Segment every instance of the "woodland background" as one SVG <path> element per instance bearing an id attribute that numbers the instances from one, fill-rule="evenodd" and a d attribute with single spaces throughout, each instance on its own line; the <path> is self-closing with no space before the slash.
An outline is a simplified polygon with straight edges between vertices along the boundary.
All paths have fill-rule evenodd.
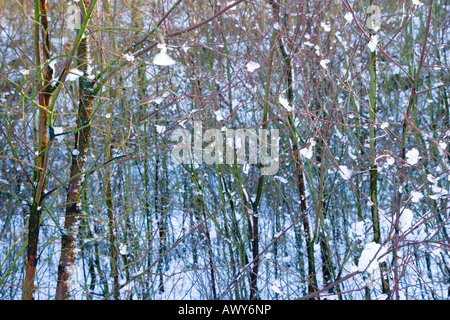
<path id="1" fill-rule="evenodd" d="M 449 74 L 449 4 L 447 0 L 402 1 L 202 0 L 87 0 L 81 1 L 1 0 L 0 5 L 0 299 L 376 299 L 448 299 L 450 289 L 449 222 L 450 111 L 448 94 Z M 263 176 L 258 165 L 227 164 L 174 166 L 170 156 L 174 143 L 169 137 L 175 128 L 193 128 L 193 121 L 202 121 L 204 128 L 233 129 L 280 129 L 280 168 L 276 175 Z M 163 43 L 174 63 L 167 66 L 153 64 Z M 369 6 L 380 9 L 379 28 L 373 28 L 377 15 Z M 80 12 L 80 25 L 74 25 L 73 7 Z"/>

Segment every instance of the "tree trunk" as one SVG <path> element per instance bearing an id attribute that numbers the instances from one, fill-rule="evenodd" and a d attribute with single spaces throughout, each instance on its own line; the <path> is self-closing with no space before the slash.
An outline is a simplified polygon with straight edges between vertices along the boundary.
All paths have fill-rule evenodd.
<path id="1" fill-rule="evenodd" d="M 49 108 L 51 97 L 51 89 L 50 85 L 53 71 L 48 65 L 45 70 L 40 70 L 40 80 L 42 88 L 40 89 L 39 98 L 38 139 L 38 155 L 36 161 L 37 169 L 36 167 L 34 178 L 35 191 L 33 203 L 30 210 L 30 217 L 28 223 L 28 234 L 27 255 L 26 272 L 23 287 L 22 300 L 33 300 L 34 282 L 38 257 L 38 244 L 41 212 L 42 212 L 43 193 L 46 183 L 46 168 L 45 161 L 48 156 L 49 149 L 47 133 Z M 35 0 L 35 53 L 36 65 L 40 66 L 43 62 L 41 56 L 41 48 L 43 60 L 47 62 L 50 57 L 50 44 L 48 32 L 47 7 L 46 0 Z M 39 32 L 42 31 L 42 49 L 41 47 Z"/>
<path id="2" fill-rule="evenodd" d="M 93 90 L 93 82 L 80 76 L 79 81 L 80 100 L 78 108 L 77 131 L 75 135 L 75 144 L 74 149 L 80 153 L 72 156 L 72 161 L 70 173 L 70 181 L 68 186 L 64 232 L 61 239 L 61 254 L 58 269 L 58 277 L 56 295 L 56 300 L 68 299 L 71 295 L 71 289 L 72 275 L 77 254 L 77 234 L 79 229 L 81 205 L 80 197 L 84 176 L 83 172 L 85 168 L 87 156 L 89 148 L 90 132 L 90 121 L 92 110 L 93 98 L 92 94 Z M 86 36 L 81 41 L 78 50 L 79 68 L 82 72 L 86 71 L 88 58 L 88 41 Z M 85 0 L 86 7 L 88 2 Z"/>

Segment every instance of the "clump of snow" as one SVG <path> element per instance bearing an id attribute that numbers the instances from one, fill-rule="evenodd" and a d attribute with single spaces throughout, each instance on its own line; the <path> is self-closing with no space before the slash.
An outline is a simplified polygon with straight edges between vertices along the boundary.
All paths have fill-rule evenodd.
<path id="1" fill-rule="evenodd" d="M 279 99 L 279 103 L 288 111 L 292 111 L 292 107 L 289 104 L 288 100 L 280 96 Z"/>
<path id="2" fill-rule="evenodd" d="M 154 58 L 153 59 L 153 64 L 163 66 L 168 66 L 172 65 L 176 63 L 176 61 L 170 57 L 167 53 L 167 46 L 164 44 L 158 44 L 158 46 L 156 46 L 160 49 L 160 53 L 156 54 Z"/>
<path id="3" fill-rule="evenodd" d="M 350 179 L 352 175 L 353 171 L 346 166 L 344 165 L 340 166 L 339 167 L 339 172 L 341 176 L 344 180 L 350 180 Z"/>
<path id="4" fill-rule="evenodd" d="M 23 70 L 18 71 L 23 75 L 25 76 L 29 76 L 30 74 L 30 70 L 25 69 Z"/>
<path id="5" fill-rule="evenodd" d="M 435 200 L 436 200 L 444 196 L 446 196 L 450 193 L 447 190 L 440 187 L 435 184 L 432 185 L 432 191 L 436 194 L 428 196 L 432 199 Z"/>
<path id="6" fill-rule="evenodd" d="M 358 271 L 366 271 L 371 273 L 378 268 L 378 264 L 386 260 L 387 256 L 386 257 L 387 250 L 379 244 L 374 242 L 366 244 L 366 245 L 363 251 L 359 260 L 358 267 Z"/>
<path id="7" fill-rule="evenodd" d="M 67 75 L 66 80 L 69 81 L 74 81 L 78 79 L 78 78 L 84 74 L 83 71 L 80 70 L 76 68 L 74 68 L 68 71 L 70 72 Z"/>
<path id="8" fill-rule="evenodd" d="M 123 58 L 129 62 L 134 62 L 134 56 L 131 54 L 126 53 L 126 54 L 123 55 Z"/>
<path id="9" fill-rule="evenodd" d="M 260 64 L 256 62 L 251 61 L 246 64 L 246 69 L 247 67 L 248 72 L 252 72 L 259 68 L 260 68 Z"/>
<path id="10" fill-rule="evenodd" d="M 159 105 L 169 94 L 168 92 L 163 92 L 165 93 L 161 96 L 163 97 L 159 97 L 151 99 L 150 101 L 152 101 Z"/>
<path id="11" fill-rule="evenodd" d="M 311 159 L 313 154 L 313 150 L 312 149 L 314 145 L 315 147 L 316 141 L 314 139 L 310 139 L 310 143 L 308 147 L 309 148 L 302 148 L 304 149 L 300 150 L 300 154 L 304 157 L 308 159 Z"/>
<path id="12" fill-rule="evenodd" d="M 402 232 L 405 232 L 411 228 L 412 224 L 413 217 L 413 213 L 410 209 L 404 208 L 406 209 L 403 209 L 399 218 L 399 226 Z"/>
<path id="13" fill-rule="evenodd" d="M 280 288 L 276 285 L 272 285 L 271 289 L 276 293 L 280 294 L 281 292 Z"/>
<path id="14" fill-rule="evenodd" d="M 156 130 L 158 134 L 160 134 L 165 131 L 166 127 L 164 126 L 156 125 Z"/>
<path id="15" fill-rule="evenodd" d="M 324 30 L 326 32 L 330 32 L 331 30 L 331 29 L 330 25 L 324 22 L 321 22 L 321 26 Z"/>
<path id="16" fill-rule="evenodd" d="M 324 59 L 320 61 L 320 65 L 325 69 L 327 69 L 327 64 L 331 62 L 330 61 L 329 59 Z"/>
<path id="17" fill-rule="evenodd" d="M 119 249 L 120 254 L 122 255 L 126 255 L 128 254 L 128 250 L 126 244 L 120 244 Z"/>
<path id="18" fill-rule="evenodd" d="M 410 166 L 415 165 L 418 161 L 420 157 L 419 156 L 419 151 L 415 148 L 414 148 L 410 150 L 406 153 L 406 161 Z"/>
<path id="19" fill-rule="evenodd" d="M 281 289 L 281 284 L 279 280 L 276 280 L 274 284 L 271 287 L 271 288 L 275 293 L 280 294 L 284 294 Z"/>
<path id="20" fill-rule="evenodd" d="M 378 35 L 376 35 L 378 34 L 374 35 L 371 39 L 368 44 L 368 46 L 371 52 L 374 52 L 376 50 L 378 42 Z"/>
<path id="21" fill-rule="evenodd" d="M 247 175 L 249 171 L 250 166 L 249 165 L 247 162 L 243 165 L 243 170 L 244 174 L 245 174 Z"/>
<path id="22" fill-rule="evenodd" d="M 415 203 L 419 202 L 423 197 L 423 194 L 420 192 L 416 191 L 412 191 L 411 194 L 411 201 Z"/>
<path id="23" fill-rule="evenodd" d="M 353 20 L 353 15 L 349 12 L 347 12 L 344 16 L 344 17 L 347 22 L 347 23 L 351 23 Z"/>
<path id="24" fill-rule="evenodd" d="M 53 71 L 56 71 L 56 68 L 55 67 L 57 62 L 55 58 L 53 61 L 52 59 L 51 63 L 50 61 L 48 65 Z"/>
<path id="25" fill-rule="evenodd" d="M 217 121 L 222 121 L 224 119 L 222 113 L 222 111 L 220 110 L 216 110 L 218 111 L 214 111 L 216 118 Z"/>
<path id="26" fill-rule="evenodd" d="M 432 177 L 434 176 L 430 174 L 427 175 L 427 180 L 433 184 L 437 184 L 437 183 L 439 179 L 439 178 Z"/>
<path id="27" fill-rule="evenodd" d="M 275 176 L 274 179 L 276 179 L 280 181 L 282 183 L 286 184 L 288 181 L 284 178 L 279 176 Z"/>
<path id="28" fill-rule="evenodd" d="M 304 157 L 308 159 L 311 159 L 313 154 L 312 148 L 310 146 L 309 148 L 305 148 L 300 150 L 300 154 Z"/>

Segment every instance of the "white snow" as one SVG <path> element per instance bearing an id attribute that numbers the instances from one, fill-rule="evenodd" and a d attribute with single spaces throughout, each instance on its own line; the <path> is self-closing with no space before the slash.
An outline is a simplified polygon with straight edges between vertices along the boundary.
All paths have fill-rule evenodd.
<path id="1" fill-rule="evenodd" d="M 371 221 L 369 219 L 365 219 L 365 220 L 357 222 L 354 227 L 354 234 L 357 238 L 362 239 L 364 238 L 366 233 L 371 225 Z"/>
<path id="2" fill-rule="evenodd" d="M 411 201 L 415 203 L 419 202 L 423 197 L 423 194 L 420 192 L 416 191 L 412 191 L 411 194 Z"/>
<path id="3" fill-rule="evenodd" d="M 289 104 L 288 100 L 280 96 L 279 97 L 279 102 L 287 111 L 291 111 L 293 110 L 291 106 Z"/>
<path id="4" fill-rule="evenodd" d="M 304 148 L 300 150 L 300 154 L 304 157 L 308 159 L 311 159 L 313 154 L 312 146 L 311 144 L 308 148 Z"/>
<path id="5" fill-rule="evenodd" d="M 156 130 L 158 134 L 160 134 L 166 130 L 166 127 L 164 126 L 156 125 Z"/>
<path id="6" fill-rule="evenodd" d="M 341 166 L 339 166 L 339 172 L 341 176 L 344 180 L 350 180 L 351 177 L 353 172 L 351 172 L 353 171 L 346 166 L 344 165 Z"/>
<path id="7" fill-rule="evenodd" d="M 402 232 L 405 232 L 411 228 L 412 224 L 413 217 L 413 213 L 410 209 L 404 208 L 401 213 L 400 217 L 399 218 L 399 226 Z"/>
<path id="8" fill-rule="evenodd" d="M 29 76 L 30 74 L 30 70 L 25 69 L 23 70 L 18 71 L 23 75 L 25 76 Z"/>
<path id="9" fill-rule="evenodd" d="M 56 61 L 57 63 L 56 59 L 53 59 L 48 65 L 53 71 L 56 71 L 55 65 L 56 67 Z"/>
<path id="10" fill-rule="evenodd" d="M 436 184 L 432 185 L 432 191 L 436 194 L 428 196 L 432 199 L 435 200 L 436 200 L 440 198 L 449 194 L 449 192 L 447 190 L 437 186 L 438 185 L 434 185 Z"/>
<path id="11" fill-rule="evenodd" d="M 359 260 L 358 267 L 358 271 L 366 271 L 370 273 L 374 271 L 374 270 L 378 268 L 378 263 L 385 261 L 387 257 L 385 254 L 387 250 L 379 244 L 374 242 L 366 244 L 366 245 L 363 251 Z M 384 257 L 380 256 L 384 255 Z"/>
<path id="12" fill-rule="evenodd" d="M 274 292 L 280 294 L 281 292 L 280 288 L 278 286 L 274 285 L 272 285 L 271 288 Z"/>
<path id="13" fill-rule="evenodd" d="M 280 176 L 275 176 L 274 179 L 276 179 L 280 181 L 280 182 L 285 184 L 289 181 L 284 178 Z"/>
<path id="14" fill-rule="evenodd" d="M 331 29 L 330 25 L 324 22 L 321 22 L 321 27 L 325 30 L 323 31 L 327 32 L 331 31 Z"/>
<path id="15" fill-rule="evenodd" d="M 157 48 L 158 47 L 161 50 L 160 53 L 156 54 L 153 59 L 153 64 L 163 66 L 168 66 L 172 65 L 176 63 L 176 61 L 170 57 L 167 53 L 167 46 L 164 44 L 158 44 Z"/>
<path id="16" fill-rule="evenodd" d="M 418 161 L 420 157 L 419 156 L 419 151 L 415 148 L 414 148 L 410 150 L 406 153 L 406 161 L 410 166 L 415 165 Z"/>
<path id="17" fill-rule="evenodd" d="M 360 237 L 362 237 L 364 235 L 365 231 L 365 221 L 359 221 L 356 225 L 355 230 L 356 228 L 355 234 Z"/>
<path id="18" fill-rule="evenodd" d="M 349 23 L 351 23 L 353 20 L 353 15 L 349 12 L 347 12 L 344 16 L 345 20 Z"/>
<path id="19" fill-rule="evenodd" d="M 251 61 L 247 63 L 246 66 L 248 72 L 252 72 L 259 68 L 260 68 L 260 64 L 256 62 Z"/>
<path id="20" fill-rule="evenodd" d="M 83 71 L 80 70 L 76 68 L 74 68 L 68 71 L 70 72 L 67 75 L 66 80 L 69 81 L 74 81 L 78 79 L 78 78 L 84 74 Z"/>
<path id="21" fill-rule="evenodd" d="M 329 59 L 324 59 L 320 61 L 320 65 L 325 69 L 327 69 L 327 64 L 331 62 L 330 61 Z"/>
<path id="22" fill-rule="evenodd" d="M 126 244 L 121 243 L 119 246 L 119 251 L 121 255 L 127 255 L 128 253 L 127 247 Z"/>
<path id="23" fill-rule="evenodd" d="M 129 62 L 134 62 L 134 58 L 135 59 L 133 55 L 131 54 L 127 54 L 129 53 L 125 54 L 124 53 L 123 58 Z"/>
<path id="24" fill-rule="evenodd" d="M 378 34 L 374 35 L 371 39 L 368 44 L 368 46 L 371 52 L 374 52 L 376 50 L 378 42 L 378 35 L 376 35 Z"/>
<path id="25" fill-rule="evenodd" d="M 274 284 L 271 287 L 271 288 L 275 293 L 280 294 L 282 293 L 281 289 L 281 285 L 279 280 L 276 280 Z"/>
<path id="26" fill-rule="evenodd" d="M 245 174 L 247 175 L 249 171 L 250 166 L 249 165 L 247 162 L 243 165 L 243 170 L 244 174 Z"/>
<path id="27" fill-rule="evenodd" d="M 434 177 L 430 174 L 427 175 L 427 180 L 433 184 L 436 184 L 438 182 L 439 178 L 436 178 Z"/>
<path id="28" fill-rule="evenodd" d="M 224 119 L 222 113 L 222 111 L 221 110 L 217 110 L 215 111 L 214 111 L 216 118 L 217 121 L 222 121 Z"/>

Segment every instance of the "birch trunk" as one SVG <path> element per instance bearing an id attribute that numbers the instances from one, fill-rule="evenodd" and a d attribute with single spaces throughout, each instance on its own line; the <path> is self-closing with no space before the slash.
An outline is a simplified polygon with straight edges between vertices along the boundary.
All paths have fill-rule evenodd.
<path id="1" fill-rule="evenodd" d="M 75 136 L 75 142 L 74 149 L 78 150 L 78 154 L 72 156 L 72 160 L 70 172 L 70 180 L 68 188 L 64 228 L 64 232 L 61 239 L 61 254 L 58 269 L 58 276 L 56 294 L 56 300 L 64 300 L 70 298 L 71 294 L 72 275 L 77 254 L 77 235 L 80 224 L 81 202 L 81 195 L 82 185 L 85 177 L 83 173 L 85 169 L 87 156 L 89 148 L 90 132 L 90 127 L 89 123 L 91 118 L 93 99 L 93 82 L 83 77 L 79 77 L 79 87 L 80 97 L 78 109 L 77 130 Z M 84 37 L 81 41 L 78 50 L 79 70 L 86 72 L 88 59 L 88 38 Z M 87 0 L 85 0 L 85 6 L 88 6 Z"/>

